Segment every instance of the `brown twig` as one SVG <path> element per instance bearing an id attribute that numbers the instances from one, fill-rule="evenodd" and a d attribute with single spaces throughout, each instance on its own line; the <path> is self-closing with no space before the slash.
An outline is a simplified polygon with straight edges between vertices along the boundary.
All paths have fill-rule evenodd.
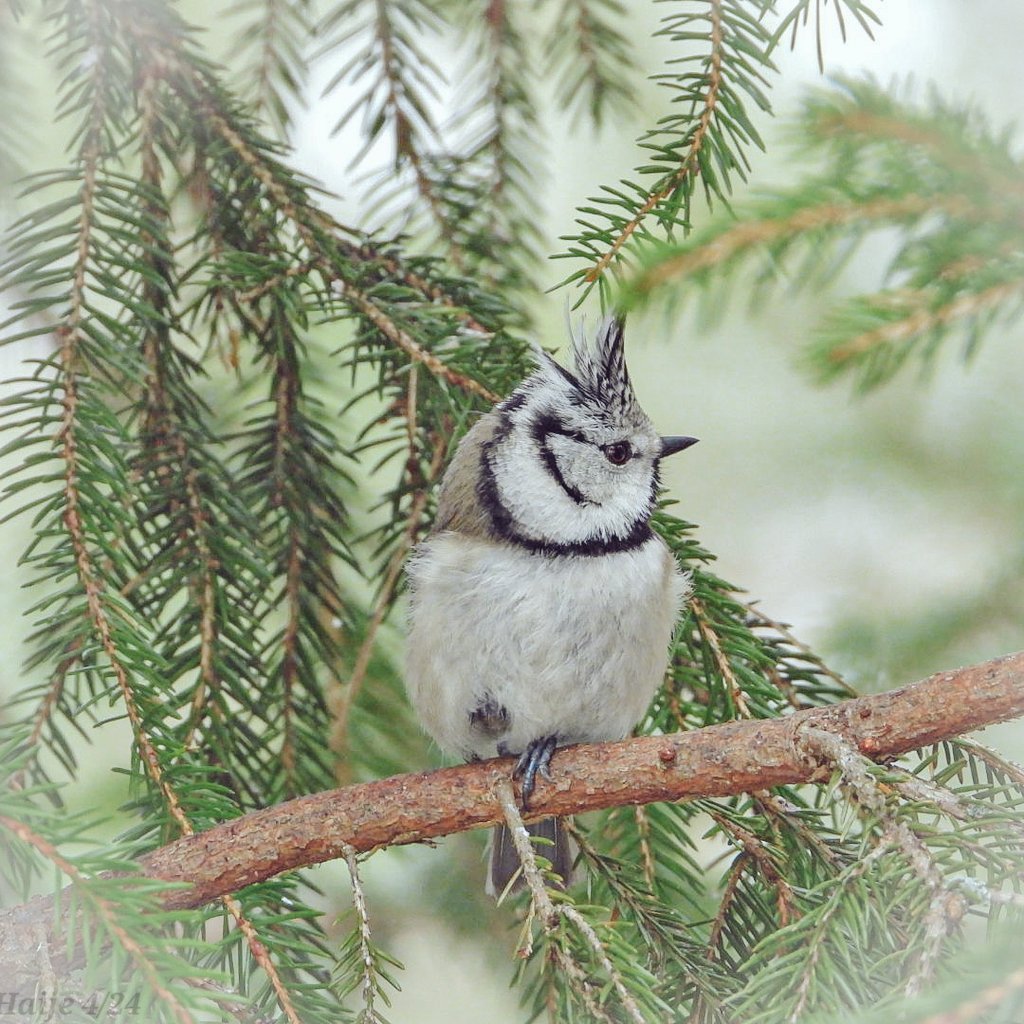
<path id="1" fill-rule="evenodd" d="M 465 391 L 475 394 L 492 404 L 499 400 L 499 396 L 473 378 L 453 370 L 435 355 L 423 347 L 379 308 L 366 293 L 347 282 L 337 278 L 334 283 L 335 290 L 355 309 L 371 323 L 389 341 L 404 352 L 414 361 L 422 364 L 434 375 Z"/>
<path id="2" fill-rule="evenodd" d="M 695 597 L 691 597 L 689 602 L 702 640 L 712 651 L 718 668 L 727 686 L 733 713 L 743 718 L 751 718 L 751 713 L 744 692 L 720 643 L 718 635 L 706 613 L 702 602 Z"/>
<path id="3" fill-rule="evenodd" d="M 729 912 L 739 892 L 739 888 L 745 874 L 747 865 L 751 858 L 747 852 L 740 852 L 734 860 L 729 870 L 718 910 L 712 923 L 705 954 L 707 960 L 714 961 L 720 956 L 720 944 Z M 694 1015 L 698 1012 L 695 1006 Z M 695 1016 L 690 1017 L 692 1022 Z"/>
<path id="4" fill-rule="evenodd" d="M 634 810 L 640 849 L 644 880 L 650 890 L 654 891 L 656 880 L 656 869 L 654 857 L 650 842 L 650 822 L 644 805 L 637 805 Z"/>
<path id="5" fill-rule="evenodd" d="M 799 913 L 796 899 L 792 889 L 761 839 L 751 831 L 730 820 L 727 816 L 712 812 L 709 814 L 722 831 L 732 837 L 733 843 L 741 848 L 741 855 L 753 860 L 768 884 L 775 888 L 776 892 L 780 926 L 784 926 Z"/>

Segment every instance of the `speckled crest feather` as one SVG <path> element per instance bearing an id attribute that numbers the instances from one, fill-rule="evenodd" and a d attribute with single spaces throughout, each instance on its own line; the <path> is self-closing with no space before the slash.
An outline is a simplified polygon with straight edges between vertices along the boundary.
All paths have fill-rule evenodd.
<path id="1" fill-rule="evenodd" d="M 625 362 L 624 343 L 624 318 L 610 315 L 602 321 L 592 349 L 584 331 L 572 332 L 572 339 L 576 371 L 574 379 L 584 394 L 622 420 L 634 419 L 643 415 L 638 405 Z"/>

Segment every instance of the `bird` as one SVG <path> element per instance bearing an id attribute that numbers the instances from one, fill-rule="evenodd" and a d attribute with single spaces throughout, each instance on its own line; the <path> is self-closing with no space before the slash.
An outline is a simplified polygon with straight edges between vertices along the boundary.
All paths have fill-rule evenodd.
<path id="1" fill-rule="evenodd" d="M 457 446 L 441 481 L 433 526 L 406 563 L 410 594 L 405 665 L 406 691 L 422 725 L 443 751 L 468 761 L 514 754 L 524 809 L 528 809 L 538 775 L 549 779 L 552 754 L 562 746 L 625 738 L 643 716 L 665 676 L 675 624 L 690 581 L 650 523 L 659 492 L 659 461 L 696 443 L 694 436 L 661 436 L 639 404 L 625 363 L 625 319 L 613 314 L 603 319 L 593 340 L 570 328 L 575 369 L 567 369 L 540 347 L 535 348 L 536 368 L 511 394 L 478 419 Z M 541 851 L 550 861 L 557 885 L 571 885 L 577 851 L 559 818 L 531 822 L 528 831 L 547 840 Z M 522 883 L 521 865 L 506 826 L 496 826 L 486 890 L 497 897 Z"/>

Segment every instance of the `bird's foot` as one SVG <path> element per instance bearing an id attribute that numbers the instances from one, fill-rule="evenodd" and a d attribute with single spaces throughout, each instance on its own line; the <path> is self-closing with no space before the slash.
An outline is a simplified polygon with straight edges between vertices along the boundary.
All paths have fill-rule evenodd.
<path id="1" fill-rule="evenodd" d="M 529 808 L 529 803 L 535 787 L 535 781 L 538 774 L 550 781 L 552 777 L 549 770 L 550 761 L 559 741 L 557 735 L 551 734 L 532 741 L 521 755 L 513 771 L 513 778 L 522 778 L 522 802 L 524 810 Z"/>

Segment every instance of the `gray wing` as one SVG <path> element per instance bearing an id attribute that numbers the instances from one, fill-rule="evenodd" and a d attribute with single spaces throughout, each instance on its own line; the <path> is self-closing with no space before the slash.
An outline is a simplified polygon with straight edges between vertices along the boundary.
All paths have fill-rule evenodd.
<path id="1" fill-rule="evenodd" d="M 494 538 L 490 517 L 480 500 L 477 487 L 480 478 L 483 447 L 493 435 L 499 424 L 499 416 L 494 413 L 487 413 L 475 424 L 462 440 L 442 480 L 438 498 L 438 507 L 432 533 L 450 531 L 478 537 Z"/>

